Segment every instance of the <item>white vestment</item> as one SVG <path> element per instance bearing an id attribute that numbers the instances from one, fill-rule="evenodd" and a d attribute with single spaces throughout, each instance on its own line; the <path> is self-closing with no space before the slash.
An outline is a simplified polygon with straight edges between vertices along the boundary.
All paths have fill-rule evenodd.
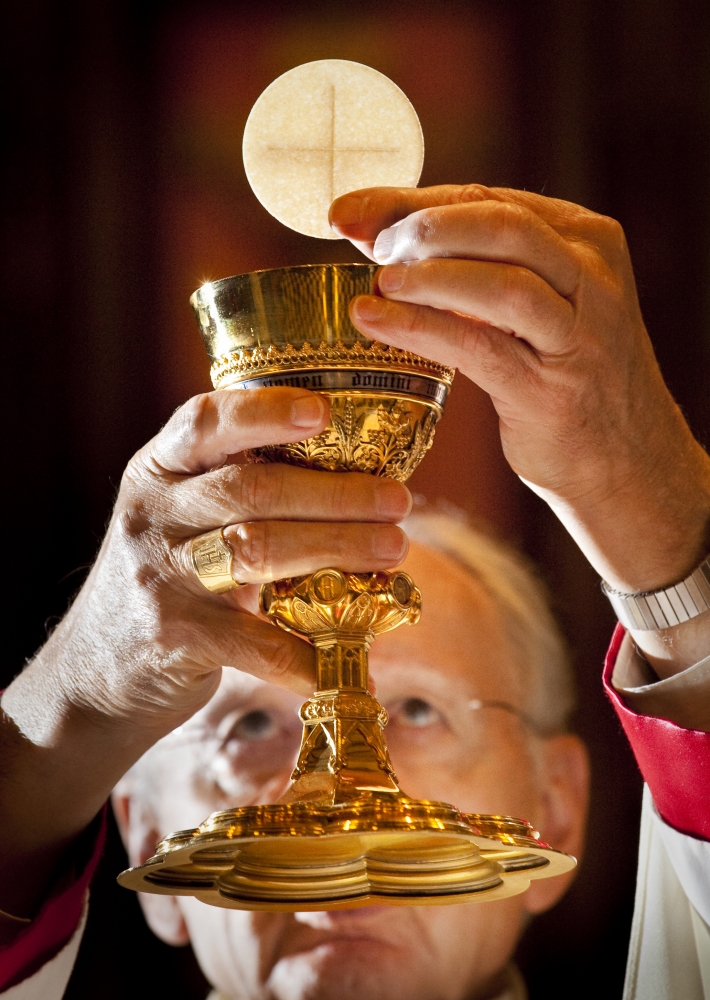
<path id="1" fill-rule="evenodd" d="M 81 942 L 88 914 L 89 893 L 87 891 L 80 921 L 72 937 L 56 955 L 39 969 L 35 974 L 1 993 L 3 1000 L 60 1000 L 63 996 L 72 973 Z"/>
<path id="2" fill-rule="evenodd" d="M 636 895 L 623 1000 L 710 1000 L 710 843 L 678 833 L 660 818 L 646 786 L 644 793 Z"/>
<path id="3" fill-rule="evenodd" d="M 710 842 L 680 833 L 663 820 L 656 809 L 649 788 L 644 787 L 636 893 L 623 1000 L 710 1000 Z M 611 682 L 630 708 L 638 713 L 668 719 L 688 729 L 697 728 L 696 705 L 710 698 L 710 656 L 679 673 L 659 681 L 626 633 L 618 654 Z M 701 787 L 696 790 L 700 801 L 709 801 L 710 789 Z M 672 758 L 668 763 L 670 781 L 673 765 Z"/>

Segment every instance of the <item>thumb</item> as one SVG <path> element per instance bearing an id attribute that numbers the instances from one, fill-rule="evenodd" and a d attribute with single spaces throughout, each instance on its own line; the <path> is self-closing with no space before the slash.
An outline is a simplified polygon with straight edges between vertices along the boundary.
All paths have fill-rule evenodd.
<path id="1" fill-rule="evenodd" d="M 351 192 L 336 199 L 331 205 L 329 216 L 331 226 L 338 235 L 351 240 L 361 249 L 373 243 L 380 231 L 389 227 L 414 212 L 427 208 L 473 201 L 500 200 L 492 190 L 480 185 L 440 185 L 426 188 L 374 187 Z"/>

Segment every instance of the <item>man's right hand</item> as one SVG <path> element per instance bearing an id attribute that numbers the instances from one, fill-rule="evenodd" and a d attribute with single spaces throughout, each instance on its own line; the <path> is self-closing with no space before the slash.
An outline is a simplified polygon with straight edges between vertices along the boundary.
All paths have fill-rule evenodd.
<path id="1" fill-rule="evenodd" d="M 353 321 L 363 335 L 455 367 L 489 393 L 498 414 L 502 447 L 512 468 L 551 507 L 601 577 L 618 592 L 651 592 L 682 581 L 706 557 L 710 543 L 710 458 L 693 434 L 664 382 L 641 313 L 625 236 L 618 222 L 570 203 L 532 193 L 472 184 L 415 189 L 373 188 L 343 195 L 331 205 L 332 226 L 383 265 L 377 276 L 378 295 L 356 297 L 351 306 Z M 634 640 L 660 676 L 669 676 L 708 656 L 708 614 L 663 631 L 634 631 Z"/>
<path id="2" fill-rule="evenodd" d="M 1 704 L 6 717 L 0 727 L 4 773 L 0 780 L 0 908 L 19 915 L 31 911 L 62 850 L 92 820 L 120 776 L 154 743 L 202 707 L 217 688 L 223 664 L 308 694 L 314 686 L 314 660 L 311 647 L 256 616 L 256 586 L 216 596 L 205 589 L 191 568 L 191 539 L 220 526 L 233 552 L 234 579 L 254 585 L 332 565 L 351 571 L 371 571 L 396 565 L 407 555 L 406 535 L 395 525 L 409 513 L 410 494 L 400 483 L 359 473 L 335 474 L 276 464 L 236 464 L 236 455 L 245 449 L 303 439 L 323 431 L 329 416 L 327 399 L 299 389 L 271 388 L 211 393 L 191 399 L 129 463 L 99 557 L 72 608 L 35 659 L 6 690 Z"/>

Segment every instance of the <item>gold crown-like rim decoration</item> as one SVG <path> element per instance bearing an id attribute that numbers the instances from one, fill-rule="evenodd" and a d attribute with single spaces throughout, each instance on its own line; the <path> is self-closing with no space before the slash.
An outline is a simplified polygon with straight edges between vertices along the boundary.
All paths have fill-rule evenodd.
<path id="1" fill-rule="evenodd" d="M 421 357 L 408 351 L 373 341 L 368 345 L 356 341 L 351 347 L 340 341 L 332 345 L 324 342 L 312 345 L 306 341 L 298 350 L 290 344 L 283 348 L 272 346 L 239 349 L 213 362 L 210 373 L 214 387 L 218 388 L 226 381 L 232 382 L 286 371 L 311 370 L 324 367 L 337 368 L 359 367 L 414 372 L 437 379 L 450 387 L 455 373 L 455 369 Z"/>

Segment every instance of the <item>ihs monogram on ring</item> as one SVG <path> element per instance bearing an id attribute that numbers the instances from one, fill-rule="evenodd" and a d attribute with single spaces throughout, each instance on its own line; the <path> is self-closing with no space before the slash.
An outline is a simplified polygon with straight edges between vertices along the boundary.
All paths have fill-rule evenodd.
<path id="1" fill-rule="evenodd" d="M 193 567 L 198 578 L 205 588 L 214 594 L 222 594 L 248 585 L 243 582 L 237 582 L 232 575 L 233 551 L 224 538 L 224 528 L 219 528 L 193 538 L 191 545 L 191 555 Z"/>

